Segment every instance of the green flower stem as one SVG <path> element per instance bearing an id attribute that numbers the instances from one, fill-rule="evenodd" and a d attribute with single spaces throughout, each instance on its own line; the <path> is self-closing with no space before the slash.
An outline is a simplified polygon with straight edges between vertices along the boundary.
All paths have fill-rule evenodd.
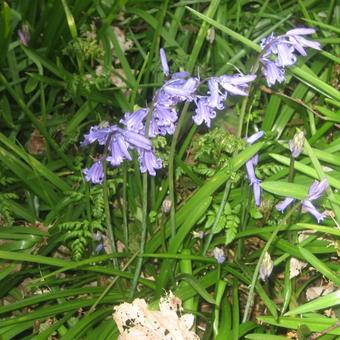
<path id="1" fill-rule="evenodd" d="M 111 249 L 111 253 L 117 253 L 117 252 L 114 235 L 113 231 L 112 226 L 109 202 L 109 189 L 107 181 L 107 162 L 106 160 L 108 152 L 109 145 L 111 144 L 112 135 L 111 133 L 108 137 L 104 150 L 103 155 L 103 172 L 104 172 L 103 191 L 104 207 L 106 223 Z M 116 257 L 112 258 L 114 268 L 117 269 L 119 268 L 118 261 Z"/>
<path id="2" fill-rule="evenodd" d="M 127 167 L 125 163 L 123 165 L 123 207 L 122 205 L 123 211 L 123 226 L 124 240 L 126 248 L 128 248 L 129 244 L 128 224 L 128 220 L 127 216 L 128 212 L 127 191 Z"/>
<path id="3" fill-rule="evenodd" d="M 247 98 L 246 96 L 242 102 L 241 110 L 240 111 L 240 115 L 238 123 L 237 134 L 235 135 L 239 138 L 243 137 L 242 136 L 242 132 L 244 119 L 249 98 L 248 95 Z"/>
<path id="4" fill-rule="evenodd" d="M 139 253 L 140 257 L 138 257 L 137 263 L 135 271 L 129 296 L 129 300 L 132 301 L 134 297 L 137 286 L 138 281 L 141 271 L 142 267 L 144 250 L 145 246 L 146 239 L 147 225 L 147 211 L 148 189 L 148 177 L 147 173 L 143 173 L 143 192 L 142 223 L 141 237 L 140 246 L 140 251 Z"/>
<path id="5" fill-rule="evenodd" d="M 207 240 L 204 245 L 203 254 L 204 255 L 206 254 L 207 250 L 208 250 L 213 237 L 215 233 L 216 227 L 217 227 L 225 207 L 229 195 L 231 184 L 230 180 L 229 179 L 226 183 L 224 190 L 223 197 L 218 211 L 212 227 L 211 228 L 211 233 L 208 235 Z"/>
<path id="6" fill-rule="evenodd" d="M 295 277 L 288 281 L 290 282 L 285 282 L 285 287 L 284 304 L 281 311 L 281 315 L 283 315 L 290 302 L 293 296 L 294 299 L 295 285 Z M 294 177 L 295 171 L 294 166 L 295 160 L 291 153 L 290 160 L 289 171 L 288 176 L 288 180 L 289 184 L 294 182 Z M 287 233 L 287 237 L 290 243 L 294 244 L 295 241 L 297 237 L 297 235 L 296 231 L 288 231 Z M 285 269 L 289 274 L 290 270 L 290 261 L 287 261 L 285 265 Z M 289 224 L 292 224 L 292 219 L 290 219 Z"/>
<path id="7" fill-rule="evenodd" d="M 292 183 L 294 178 L 294 169 L 295 171 L 294 166 L 295 160 L 293 156 L 291 154 L 290 159 L 289 173 L 288 176 L 288 182 Z"/>
<path id="8" fill-rule="evenodd" d="M 139 256 L 136 267 L 129 296 L 129 300 L 132 301 L 134 297 L 142 267 L 143 261 L 143 256 L 145 247 L 147 231 L 148 214 L 147 209 L 148 211 L 148 176 L 147 172 L 143 174 L 142 180 L 143 184 L 142 199 L 142 216 L 141 235 Z M 148 138 L 149 134 L 149 128 L 152 115 L 153 105 L 150 106 L 146 122 L 146 128 L 145 137 Z"/>
<path id="9" fill-rule="evenodd" d="M 174 180 L 175 161 L 176 153 L 176 147 L 179 136 L 181 129 L 184 124 L 186 120 L 186 115 L 188 108 L 187 102 L 184 106 L 181 114 L 174 134 L 172 140 L 169 157 L 168 179 L 169 183 L 169 195 L 171 203 L 170 217 L 171 233 L 171 239 L 175 238 L 176 232 L 176 203 L 175 199 Z"/>
<path id="10" fill-rule="evenodd" d="M 191 260 L 184 259 L 182 260 L 181 260 L 179 264 L 181 273 L 192 275 L 192 264 Z M 194 311 L 195 304 L 194 300 L 194 296 L 182 302 L 184 303 L 183 304 L 183 308 L 188 311 Z M 191 250 L 186 248 L 182 250 L 182 254 L 185 255 L 191 255 Z M 188 283 L 184 281 L 181 286 L 182 288 L 186 287 L 190 287 L 189 283 Z"/>
<path id="11" fill-rule="evenodd" d="M 109 190 L 107 180 L 107 162 L 105 159 L 104 161 L 103 167 L 104 175 L 103 190 L 104 206 L 106 222 L 111 249 L 112 254 L 113 253 L 117 253 L 116 247 L 115 240 L 112 227 L 110 210 L 109 203 Z M 114 268 L 117 269 L 119 268 L 117 258 L 113 257 L 112 259 Z M 110 137 L 109 140 L 111 139 Z"/>
<path id="12" fill-rule="evenodd" d="M 265 254 L 275 239 L 278 233 L 281 230 L 278 226 L 271 235 L 263 249 L 260 256 L 255 269 L 253 275 L 247 300 L 244 312 L 242 323 L 244 323 L 249 320 L 250 309 L 253 303 L 254 292 L 261 264 L 262 264 Z M 298 202 L 293 206 L 287 214 L 284 219 L 283 224 L 286 224 L 286 221 L 288 221 L 290 217 L 296 209 L 300 206 L 301 202 Z M 288 229 L 289 225 L 287 225 Z"/>

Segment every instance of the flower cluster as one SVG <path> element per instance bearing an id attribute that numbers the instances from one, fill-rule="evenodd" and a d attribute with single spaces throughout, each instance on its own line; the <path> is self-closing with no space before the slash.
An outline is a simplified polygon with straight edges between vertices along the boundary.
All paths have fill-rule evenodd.
<path id="1" fill-rule="evenodd" d="M 275 37 L 273 34 L 261 41 L 261 45 L 262 51 L 260 60 L 263 66 L 262 71 L 267 81 L 269 87 L 276 84 L 276 82 L 281 83 L 285 80 L 285 67 L 295 64 L 297 59 L 295 52 L 297 52 L 301 55 L 306 56 L 307 54 L 305 48 L 307 47 L 319 50 L 321 49 L 319 42 L 307 40 L 302 36 L 314 34 L 316 30 L 309 28 L 299 28 L 290 30 L 283 35 Z"/>
<path id="2" fill-rule="evenodd" d="M 107 145 L 109 155 L 98 160 L 89 168 L 84 170 L 85 180 L 97 184 L 104 180 L 103 161 L 108 161 L 112 167 L 118 166 L 125 160 L 132 160 L 130 150 L 134 149 L 138 152 L 141 173 L 147 172 L 153 176 L 157 175 L 155 170 L 162 168 L 162 160 L 156 157 L 153 151 L 151 141 L 145 135 L 153 138 L 159 135 L 172 135 L 175 130 L 178 114 L 176 109 L 179 103 L 192 102 L 196 105 L 196 114 L 192 117 L 194 122 L 199 125 L 205 122 L 209 128 L 212 120 L 216 115 L 215 109 L 220 110 L 224 108 L 224 102 L 229 95 L 237 95 L 246 96 L 249 83 L 255 79 L 255 75 L 246 76 L 239 74 L 230 76 L 225 75 L 208 79 L 208 86 L 209 90 L 207 95 L 199 95 L 197 92 L 200 82 L 198 78 L 189 76 L 189 72 L 178 72 L 171 75 L 164 50 L 160 49 L 160 55 L 163 72 L 167 78 L 163 85 L 156 93 L 151 108 L 141 108 L 132 113 L 127 112 L 120 121 L 124 128 L 114 125 L 92 126 L 81 145 L 85 146 L 96 142 L 103 146 Z M 148 129 L 146 127 L 147 118 L 150 113 L 150 119 Z"/>
<path id="3" fill-rule="evenodd" d="M 94 163 L 91 167 L 84 170 L 85 180 L 95 184 L 102 183 L 104 178 L 103 163 L 105 161 L 109 162 L 112 167 L 119 166 L 125 159 L 132 160 L 130 150 L 136 150 L 139 156 L 140 168 L 141 172 L 145 172 L 148 171 L 150 175 L 155 175 L 155 169 L 161 168 L 162 164 L 160 159 L 157 159 L 153 152 L 151 141 L 141 134 L 137 132 L 127 129 L 123 129 L 115 125 L 103 124 L 105 125 L 91 127 L 89 133 L 84 136 L 84 140 L 81 144 L 83 147 L 98 141 L 98 145 L 106 146 L 108 153 Z"/>
<path id="4" fill-rule="evenodd" d="M 178 118 L 177 105 L 184 103 L 193 103 L 195 107 L 195 114 L 191 117 L 196 125 L 205 123 L 207 127 L 211 127 L 211 122 L 216 116 L 216 110 L 224 110 L 224 101 L 231 95 L 247 96 L 249 83 L 255 80 L 256 74 L 244 75 L 240 73 L 233 75 L 224 75 L 217 77 L 211 77 L 203 81 L 196 77 L 191 77 L 188 72 L 178 72 L 171 74 L 165 51 L 160 49 L 160 58 L 165 80 L 163 86 L 156 91 L 150 108 L 141 108 L 132 113 L 127 112 L 120 121 L 124 128 L 115 125 L 97 126 L 92 127 L 82 143 L 82 147 L 95 142 L 103 146 L 107 146 L 108 155 L 104 155 L 89 168 L 84 170 L 86 180 L 93 183 L 102 183 L 104 178 L 103 167 L 103 162 L 108 161 L 112 167 L 119 166 L 123 161 L 132 159 L 130 152 L 133 148 L 137 152 L 139 159 L 141 172 L 147 172 L 152 176 L 156 175 L 156 170 L 162 168 L 162 160 L 156 157 L 149 139 L 161 135 L 173 135 Z M 289 30 L 286 34 L 276 37 L 272 35 L 261 41 L 262 52 L 260 60 L 263 66 L 263 71 L 269 86 L 284 80 L 284 68 L 296 62 L 295 50 L 302 55 L 306 55 L 305 47 L 320 49 L 319 43 L 307 40 L 302 36 L 314 33 L 315 29 L 303 28 Z M 249 179 L 254 191 L 255 204 L 260 205 L 260 181 L 255 177 L 254 168 L 259 160 L 256 154 L 246 165 Z M 263 136 L 263 132 L 259 132 L 246 141 L 251 144 Z M 199 90 L 200 84 L 207 82 L 208 92 L 203 94 Z"/>
<path id="5" fill-rule="evenodd" d="M 302 201 L 302 208 L 304 212 L 307 212 L 314 216 L 317 220 L 319 224 L 327 216 L 323 213 L 320 213 L 315 207 L 312 203 L 312 201 L 316 200 L 321 197 L 328 187 L 328 183 L 327 179 L 324 179 L 320 182 L 315 180 L 310 187 L 308 194 L 306 199 Z M 292 203 L 296 200 L 290 197 L 288 197 L 276 205 L 276 209 L 282 212 Z"/>
<path id="6" fill-rule="evenodd" d="M 228 75 L 224 75 L 219 77 L 213 77 L 208 80 L 208 89 L 209 87 L 208 95 L 203 96 L 197 95 L 195 99 L 196 108 L 195 113 L 197 114 L 192 117 L 195 124 L 200 126 L 204 121 L 208 128 L 211 126 L 211 119 L 216 117 L 215 109 L 222 110 L 224 107 L 224 102 L 227 98 L 228 94 L 233 95 L 247 96 L 248 94 L 246 91 L 248 87 L 250 82 L 254 81 L 256 77 L 255 75 L 247 75 L 237 74 L 232 76 Z"/>

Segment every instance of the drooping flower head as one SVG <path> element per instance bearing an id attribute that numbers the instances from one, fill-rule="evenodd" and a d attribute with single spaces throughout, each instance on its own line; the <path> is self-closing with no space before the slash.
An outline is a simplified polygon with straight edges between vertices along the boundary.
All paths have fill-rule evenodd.
<path id="1" fill-rule="evenodd" d="M 321 49 L 319 42 L 307 40 L 303 36 L 315 33 L 315 29 L 305 28 L 299 28 L 290 30 L 284 34 L 276 37 L 272 34 L 268 37 L 262 40 L 260 44 L 262 51 L 260 60 L 263 66 L 262 71 L 266 79 L 269 86 L 275 85 L 276 82 L 282 83 L 284 81 L 285 67 L 290 66 L 296 63 L 297 59 L 295 52 L 297 52 L 301 55 L 306 56 L 307 54 L 305 47 L 307 47 L 319 50 Z"/>
<path id="2" fill-rule="evenodd" d="M 197 95 L 194 101 L 196 105 L 196 114 L 192 117 L 195 124 L 200 125 L 204 122 L 209 128 L 211 125 L 211 120 L 216 117 L 216 109 L 220 110 L 224 108 L 224 102 L 229 95 L 235 95 L 246 96 L 248 95 L 247 90 L 250 82 L 251 82 L 257 77 L 254 75 L 248 75 L 237 74 L 233 75 L 223 75 L 219 77 L 213 77 L 208 80 L 209 96 L 203 96 Z"/>
<path id="3" fill-rule="evenodd" d="M 304 147 L 304 143 L 305 139 L 303 131 L 299 131 L 294 135 L 293 139 L 289 141 L 288 145 L 291 152 L 291 154 L 294 159 L 298 157 L 303 151 Z"/>
<path id="4" fill-rule="evenodd" d="M 258 154 L 256 154 L 246 162 L 246 168 L 247 174 L 250 184 L 253 188 L 253 190 L 255 205 L 258 206 L 261 204 L 261 192 L 260 183 L 261 181 L 256 177 L 255 172 L 255 168 L 258 163 L 258 158 L 259 160 Z M 254 143 L 258 140 L 263 137 L 264 133 L 263 131 L 259 131 L 254 134 L 246 139 L 247 143 L 250 145 Z"/>
<path id="5" fill-rule="evenodd" d="M 148 172 L 151 176 L 155 176 L 156 174 L 155 168 L 156 169 L 161 169 L 162 167 L 162 161 L 161 159 L 156 157 L 156 156 L 152 150 L 138 149 L 137 150 L 139 154 L 140 169 L 142 173 Z"/>
<path id="6" fill-rule="evenodd" d="M 98 161 L 97 161 L 89 168 L 84 169 L 83 172 L 85 176 L 85 180 L 94 184 L 100 184 L 103 182 L 104 178 L 104 174 L 102 161 L 100 160 Z"/>
<path id="7" fill-rule="evenodd" d="M 144 134 L 145 132 L 144 120 L 145 120 L 148 114 L 148 110 L 145 108 L 141 108 L 143 109 L 139 109 L 132 113 L 127 112 L 126 114 L 125 112 L 124 118 L 120 120 L 120 123 L 126 126 L 127 130 L 133 131 L 139 133 Z"/>
<path id="8" fill-rule="evenodd" d="M 310 187 L 307 197 L 302 202 L 302 211 L 307 212 L 314 216 L 319 223 L 325 219 L 326 214 L 319 212 L 315 207 L 312 202 L 312 201 L 316 200 L 322 196 L 327 189 L 329 185 L 326 178 L 321 181 L 314 181 Z M 292 203 L 296 200 L 290 197 L 288 197 L 276 205 L 276 209 L 282 212 Z"/>
<path id="9" fill-rule="evenodd" d="M 210 128 L 211 124 L 211 120 L 215 118 L 216 117 L 216 113 L 213 107 L 209 105 L 209 101 L 208 97 L 204 96 L 197 97 L 195 101 L 196 105 L 196 109 L 195 110 L 196 114 L 191 117 L 196 125 L 201 125 L 204 121 L 208 128 Z"/>
<path id="10" fill-rule="evenodd" d="M 82 147 L 96 142 L 100 145 L 107 147 L 107 153 L 105 160 L 113 167 L 117 167 L 125 160 L 132 160 L 131 150 L 136 150 L 139 155 L 140 167 L 142 173 L 148 171 L 150 175 L 154 176 L 156 174 L 155 169 L 161 168 L 162 164 L 161 160 L 157 159 L 153 153 L 151 141 L 142 134 L 140 132 L 145 129 L 140 124 L 142 117 L 146 114 L 144 109 L 141 109 L 132 114 L 126 114 L 124 120 L 121 121 L 127 126 L 124 130 L 116 125 L 111 125 L 105 124 L 91 127 L 89 133 L 85 135 L 84 141 L 82 143 Z M 84 172 L 86 181 L 96 184 L 102 183 L 104 176 L 102 160 L 94 163 L 89 169 L 85 169 Z"/>
<path id="11" fill-rule="evenodd" d="M 216 247 L 215 247 L 213 251 L 213 254 L 217 262 L 220 264 L 224 263 L 226 259 L 225 256 L 223 249 Z"/>

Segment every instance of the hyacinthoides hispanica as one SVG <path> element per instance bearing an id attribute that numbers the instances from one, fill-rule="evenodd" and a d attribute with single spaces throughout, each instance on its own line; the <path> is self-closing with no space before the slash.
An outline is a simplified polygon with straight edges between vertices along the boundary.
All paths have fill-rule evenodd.
<path id="1" fill-rule="evenodd" d="M 204 80 L 191 76 L 187 71 L 171 73 L 166 56 L 165 51 L 160 49 L 160 58 L 163 72 L 165 77 L 164 84 L 156 91 L 152 102 L 148 108 L 140 108 L 131 113 L 127 112 L 120 121 L 120 126 L 106 124 L 91 127 L 90 132 L 86 134 L 82 146 L 86 146 L 95 142 L 106 147 L 107 154 L 96 160 L 90 168 L 84 170 L 86 180 L 95 184 L 101 184 L 105 178 L 104 170 L 106 162 L 113 167 L 120 166 L 124 160 L 132 160 L 131 150 L 137 153 L 140 166 L 140 170 L 145 178 L 143 182 L 147 182 L 147 173 L 152 176 L 156 176 L 156 170 L 162 169 L 162 160 L 155 154 L 151 140 L 159 135 L 164 136 L 173 135 L 174 141 L 171 148 L 171 153 L 174 154 L 178 137 L 181 129 L 181 121 L 178 116 L 178 108 L 184 105 L 182 117 L 189 106 L 193 104 L 195 113 L 192 117 L 193 122 L 198 126 L 204 123 L 209 128 L 218 111 L 224 109 L 226 99 L 232 96 L 243 96 L 247 97 L 249 86 L 256 78 L 256 74 L 245 75 L 240 73 L 232 75 L 213 76 Z M 285 34 L 277 37 L 271 36 L 262 40 L 261 45 L 262 51 L 258 60 L 261 65 L 261 70 L 269 86 L 284 82 L 284 69 L 294 64 L 297 60 L 295 52 L 306 56 L 305 46 L 320 50 L 319 43 L 307 40 L 302 36 L 314 33 L 313 29 L 302 28 L 290 30 Z M 176 221 L 175 216 L 176 206 L 173 166 L 173 156 L 169 165 L 169 186 L 171 206 L 170 222 L 171 228 L 171 240 L 176 236 Z M 246 165 L 249 180 L 254 192 L 255 205 L 260 205 L 260 181 L 256 178 L 254 168 L 259 160 L 256 154 Z M 143 231 L 140 257 L 143 253 L 146 235 L 147 207 L 144 203 L 143 214 Z M 252 144 L 263 136 L 263 132 L 259 131 L 247 139 L 248 144 Z M 223 202 L 226 202 L 228 194 L 228 184 L 227 182 Z M 201 90 L 202 84 L 207 84 L 208 89 L 207 93 Z M 147 186 L 143 185 L 143 197 L 147 197 Z M 141 260 L 140 260 L 136 272 L 139 277 L 141 269 Z M 137 283 L 135 279 L 132 291 L 132 297 Z M 238 125 L 243 126 L 243 114 Z M 256 71 L 259 63 L 252 69 Z M 206 250 L 210 242 L 205 245 Z M 110 241 L 114 243 L 112 236 Z M 242 130 L 238 129 L 241 135 Z"/>

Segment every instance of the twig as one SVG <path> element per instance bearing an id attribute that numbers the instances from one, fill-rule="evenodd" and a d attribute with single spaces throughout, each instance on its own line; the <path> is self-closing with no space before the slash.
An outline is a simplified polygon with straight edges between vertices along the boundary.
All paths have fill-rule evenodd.
<path id="1" fill-rule="evenodd" d="M 336 329 L 336 328 L 340 327 L 340 321 L 337 321 L 335 324 L 327 328 L 320 332 L 316 333 L 311 336 L 306 339 L 308 340 L 315 340 L 327 334 L 331 331 Z"/>
<path id="2" fill-rule="evenodd" d="M 299 105 L 303 106 L 306 109 L 314 114 L 314 115 L 323 120 L 328 120 L 313 108 L 309 106 L 300 99 L 294 98 L 283 93 L 279 91 L 274 91 L 267 87 L 263 86 L 260 87 L 261 91 L 262 91 L 269 94 L 273 94 L 285 98 L 294 102 Z M 335 126 L 338 128 L 340 128 L 340 124 L 338 124 L 334 123 L 334 127 Z"/>

